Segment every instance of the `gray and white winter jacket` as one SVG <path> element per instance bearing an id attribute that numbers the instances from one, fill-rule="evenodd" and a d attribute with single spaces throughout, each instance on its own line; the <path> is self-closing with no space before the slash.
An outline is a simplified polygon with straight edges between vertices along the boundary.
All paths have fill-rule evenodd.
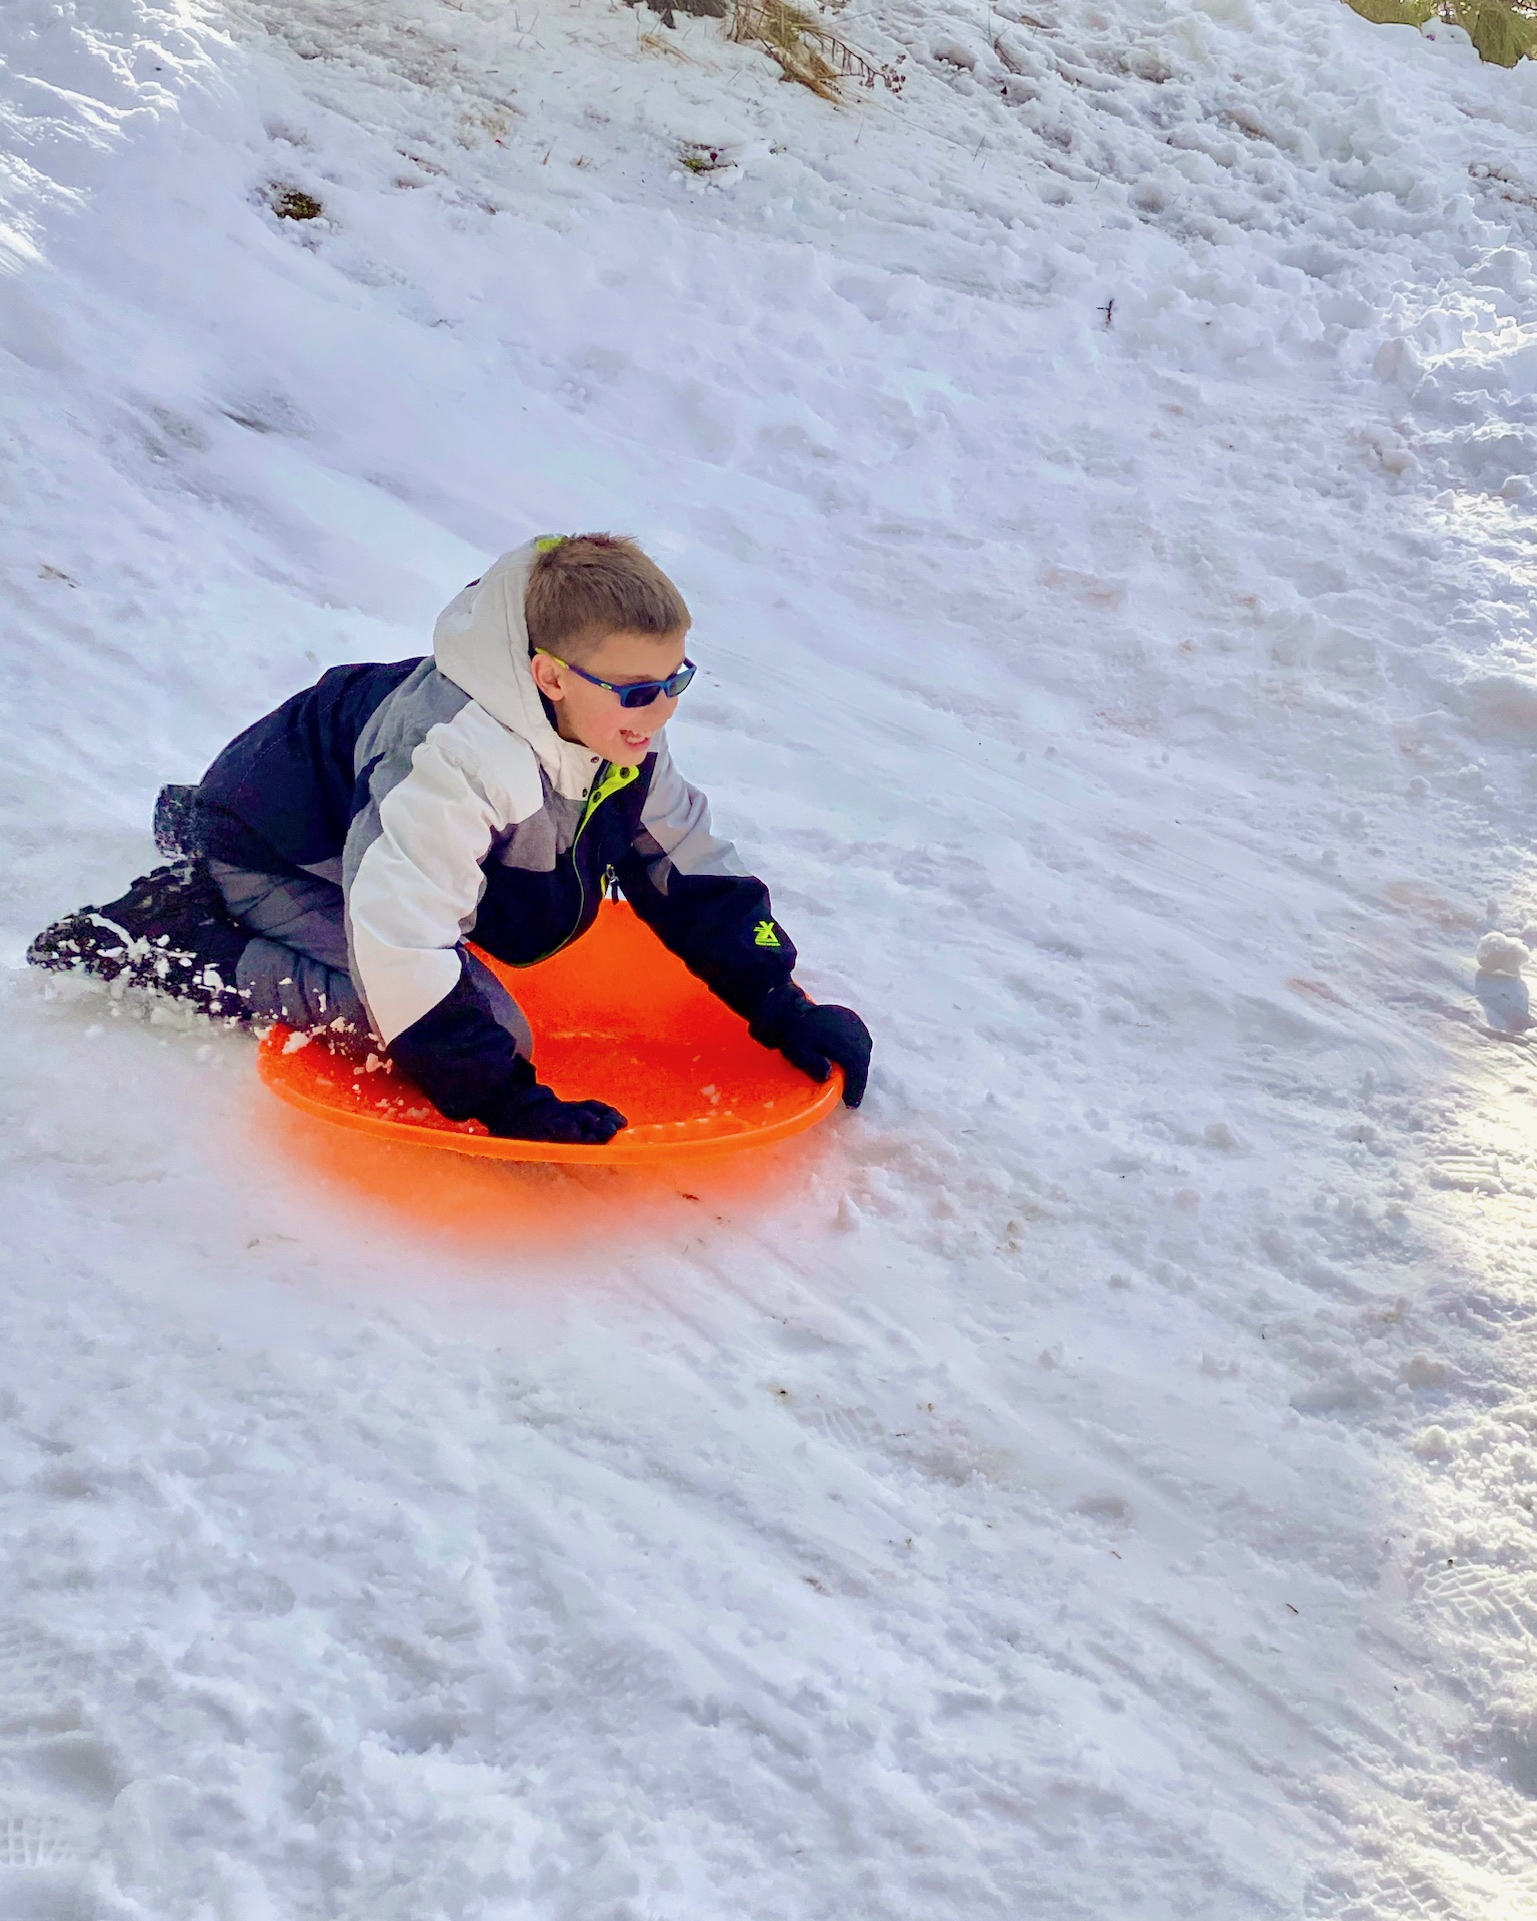
<path id="1" fill-rule="evenodd" d="M 606 882 L 616 882 L 637 911 L 715 992 L 748 1020 L 794 969 L 795 948 L 774 921 L 764 884 L 745 874 L 733 846 L 712 831 L 706 798 L 679 774 L 660 734 L 639 768 L 619 767 L 558 736 L 532 678 L 523 606 L 533 543 L 506 555 L 453 600 L 437 621 L 432 659 L 337 667 L 244 732 L 213 762 L 198 791 L 201 846 L 215 860 L 262 873 L 298 872 L 335 881 L 343 890 L 351 971 L 378 1037 L 442 1111 L 458 1119 L 494 1106 L 512 1071 L 515 1043 L 472 993 L 466 974 L 465 939 L 516 966 L 545 958 L 590 927 Z"/>

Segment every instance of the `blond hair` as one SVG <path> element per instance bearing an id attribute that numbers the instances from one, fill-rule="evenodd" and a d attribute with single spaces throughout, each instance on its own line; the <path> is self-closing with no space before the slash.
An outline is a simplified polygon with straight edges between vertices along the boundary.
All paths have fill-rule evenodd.
<path id="1" fill-rule="evenodd" d="M 532 647 L 561 655 L 580 654 L 614 632 L 625 631 L 664 638 L 684 633 L 691 624 L 690 612 L 678 589 L 632 538 L 604 533 L 544 538 L 530 571 L 525 596 L 526 622 Z"/>

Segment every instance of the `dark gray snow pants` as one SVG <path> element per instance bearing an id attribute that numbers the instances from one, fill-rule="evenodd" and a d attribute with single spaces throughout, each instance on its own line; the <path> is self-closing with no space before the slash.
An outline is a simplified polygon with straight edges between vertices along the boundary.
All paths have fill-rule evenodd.
<path id="1" fill-rule="evenodd" d="M 239 959 L 236 982 L 256 1018 L 279 1020 L 297 1029 L 310 1030 L 340 1022 L 356 1030 L 363 1043 L 373 1038 L 370 1021 L 349 970 L 343 890 L 331 880 L 296 872 L 278 875 L 248 870 L 211 858 L 207 864 L 232 916 L 253 935 Z M 521 1055 L 532 1056 L 532 1037 L 528 1022 L 514 999 L 478 957 L 466 955 L 470 979 L 490 1014 L 513 1038 Z"/>

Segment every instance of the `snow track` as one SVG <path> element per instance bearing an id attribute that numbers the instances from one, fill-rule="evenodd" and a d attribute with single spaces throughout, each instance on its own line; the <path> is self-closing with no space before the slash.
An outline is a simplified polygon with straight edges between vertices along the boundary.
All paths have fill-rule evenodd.
<path id="1" fill-rule="evenodd" d="M 1474 971 L 1481 935 L 1537 933 L 1531 838 L 1537 470 L 1537 69 L 1503 73 L 1323 0 L 1025 9 L 852 0 L 837 29 L 907 81 L 833 109 L 703 22 L 600 4 L 12 1 L 0 23 L 0 328 L 6 626 L 4 1291 L 0 1291 L 0 1913 L 174 1921 L 714 1921 L 718 1917 L 1099 1921 L 1516 1921 L 1537 1909 L 1535 1070 L 1522 982 Z M 27 934 L 149 865 L 152 796 L 329 661 L 420 652 L 438 606 L 497 549 L 534 531 L 598 526 L 639 533 L 690 595 L 702 667 L 673 744 L 774 891 L 812 991 L 861 1007 L 880 1048 L 867 1110 L 756 1165 L 659 1184 L 385 1156 L 288 1115 L 258 1089 L 247 1043 L 25 975 Z"/>

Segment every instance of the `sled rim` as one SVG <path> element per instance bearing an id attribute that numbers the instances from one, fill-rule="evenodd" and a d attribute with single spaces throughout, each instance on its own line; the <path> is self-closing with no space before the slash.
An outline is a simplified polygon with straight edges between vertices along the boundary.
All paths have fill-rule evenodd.
<path id="1" fill-rule="evenodd" d="M 812 1128 L 835 1108 L 843 1093 L 843 1069 L 834 1066 L 826 1083 L 807 1081 L 805 1102 L 767 1120 L 722 1131 L 716 1116 L 630 1125 L 605 1144 L 547 1142 L 501 1137 L 473 1131 L 474 1123 L 421 1124 L 359 1109 L 319 1097 L 298 1086 L 282 1067 L 295 1031 L 279 1023 L 266 1033 L 257 1052 L 258 1074 L 268 1089 L 289 1105 L 329 1124 L 393 1143 L 513 1162 L 599 1166 L 659 1164 L 669 1161 L 721 1157 L 785 1140 Z M 336 1056 L 338 1079 L 361 1072 Z"/>

